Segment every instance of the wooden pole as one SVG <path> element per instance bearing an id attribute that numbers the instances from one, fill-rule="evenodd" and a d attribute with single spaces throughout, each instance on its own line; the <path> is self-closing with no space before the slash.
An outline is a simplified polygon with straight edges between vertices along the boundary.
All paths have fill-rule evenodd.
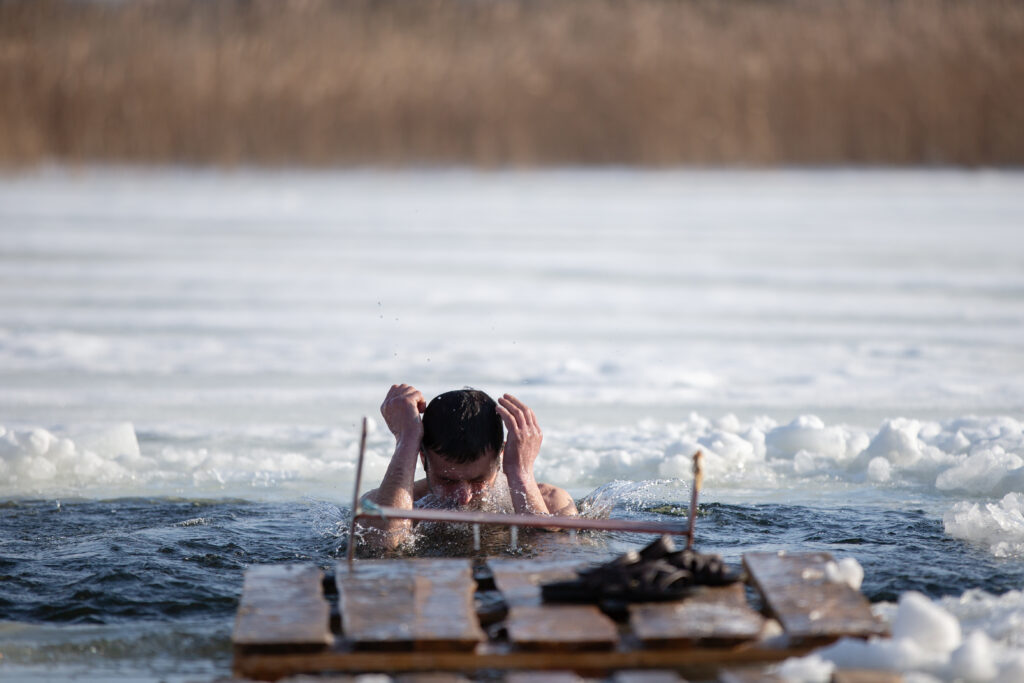
<path id="1" fill-rule="evenodd" d="M 367 418 L 364 416 L 362 420 L 362 426 L 360 446 L 357 464 L 349 530 L 347 554 L 347 561 L 350 567 L 354 559 L 354 553 L 356 541 L 355 536 L 355 529 L 357 517 L 359 517 L 361 510 L 359 494 L 361 486 L 361 478 L 363 466 L 367 436 L 368 426 Z"/>
<path id="2" fill-rule="evenodd" d="M 360 510 L 357 517 L 361 518 L 407 519 L 417 521 L 444 522 L 542 528 L 576 529 L 683 535 L 689 534 L 685 522 L 661 522 L 649 520 L 596 519 L 573 516 L 558 516 L 498 513 L 421 508 L 403 509 L 392 507 L 376 506 L 371 510 Z"/>
<path id="3" fill-rule="evenodd" d="M 697 506 L 699 493 L 702 486 L 703 475 L 702 466 L 702 452 L 698 450 L 693 457 L 693 470 L 694 478 L 691 495 L 690 507 L 688 511 L 688 519 L 689 517 L 687 549 L 693 548 L 694 536 L 697 513 Z"/>

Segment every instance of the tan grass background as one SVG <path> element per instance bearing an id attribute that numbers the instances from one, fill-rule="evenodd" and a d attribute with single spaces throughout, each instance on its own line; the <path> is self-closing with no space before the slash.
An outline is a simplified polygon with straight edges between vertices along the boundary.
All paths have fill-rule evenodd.
<path id="1" fill-rule="evenodd" d="M 300 164 L 472 163 L 486 166 L 579 163 L 672 164 L 812 164 L 827 163 L 1003 165 L 1024 163 L 1024 3 L 1019 0 L 351 0 L 135 0 L 99 3 L 52 0 L 0 0 L 0 163 L 17 166 L 52 159 L 72 161 Z"/>

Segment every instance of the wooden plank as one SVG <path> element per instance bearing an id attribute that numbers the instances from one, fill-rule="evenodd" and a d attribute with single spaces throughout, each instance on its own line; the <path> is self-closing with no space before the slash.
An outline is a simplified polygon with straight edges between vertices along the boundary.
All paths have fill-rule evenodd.
<path id="1" fill-rule="evenodd" d="M 540 585 L 549 582 L 574 579 L 577 575 L 576 570 L 582 566 L 578 561 L 527 559 L 489 559 L 488 564 L 492 572 L 497 589 L 502 593 L 509 607 L 542 605 Z"/>
<path id="2" fill-rule="evenodd" d="M 290 674 L 313 671 L 354 672 L 387 671 L 394 675 L 401 672 L 432 671 L 473 672 L 487 670 L 557 670 L 608 671 L 657 668 L 666 669 L 705 668 L 728 665 L 737 667 L 783 661 L 791 657 L 804 656 L 814 649 L 809 645 L 781 648 L 754 645 L 731 648 L 631 649 L 620 647 L 609 650 L 556 652 L 519 650 L 506 646 L 483 644 L 473 652 L 445 651 L 380 652 L 363 652 L 337 648 L 318 653 L 274 655 L 256 653 L 235 657 L 233 671 L 235 676 L 264 680 L 276 680 Z"/>
<path id="3" fill-rule="evenodd" d="M 718 680 L 719 683 L 785 683 L 784 679 L 777 674 L 771 673 L 763 667 L 755 668 L 750 668 L 732 669 L 724 670 L 719 673 Z"/>
<path id="4" fill-rule="evenodd" d="M 618 640 L 618 630 L 614 623 L 596 607 L 591 605 L 525 605 L 510 608 L 506 623 L 510 642 L 524 649 L 541 650 L 582 650 L 605 649 L 613 647 Z"/>
<path id="5" fill-rule="evenodd" d="M 618 640 L 618 631 L 614 623 L 592 605 L 542 604 L 540 585 L 546 582 L 573 579 L 580 565 L 579 561 L 520 559 L 488 560 L 496 585 L 510 607 L 506 623 L 510 641 L 522 648 L 551 650 L 568 649 L 599 649 L 612 647 Z"/>
<path id="6" fill-rule="evenodd" d="M 514 526 L 530 528 L 567 529 L 661 534 L 690 535 L 689 522 L 671 522 L 648 520 L 593 518 L 578 516 L 558 516 L 467 511 L 420 508 L 404 509 L 380 505 L 372 510 L 363 510 L 355 519 L 405 519 L 423 522 L 445 522 L 463 524 L 493 524 L 505 527 Z"/>
<path id="7" fill-rule="evenodd" d="M 748 606 L 745 589 L 745 585 L 741 581 L 726 586 L 714 587 L 705 586 L 699 588 L 691 595 L 684 599 L 692 603 L 721 604 L 735 606 Z"/>
<path id="8" fill-rule="evenodd" d="M 322 649 L 334 642 L 329 626 L 329 606 L 322 594 L 322 571 L 313 565 L 265 565 L 251 567 L 246 571 L 242 594 L 232 637 L 233 645 L 241 647 L 269 647 L 308 650 Z"/>
<path id="9" fill-rule="evenodd" d="M 627 670 L 616 672 L 612 678 L 612 683 L 687 683 L 676 672 L 667 670 Z"/>
<path id="10" fill-rule="evenodd" d="M 539 672 L 519 672 L 509 673 L 505 678 L 505 683 L 581 683 L 581 679 L 576 673 L 569 671 L 541 671 Z"/>
<path id="11" fill-rule="evenodd" d="M 872 615 L 868 601 L 857 591 L 845 584 L 829 582 L 825 577 L 825 564 L 833 559 L 830 554 L 822 552 L 806 553 L 780 553 L 758 552 L 743 555 L 743 562 L 754 584 L 790 639 L 796 642 L 811 641 L 831 641 L 843 636 L 864 637 L 887 634 L 886 627 Z"/>
<path id="12" fill-rule="evenodd" d="M 737 583 L 729 586 L 707 589 L 682 601 L 659 603 L 642 603 L 629 606 L 630 623 L 633 633 L 648 647 L 668 647 L 692 646 L 698 643 L 710 645 L 728 645 L 755 640 L 761 635 L 765 622 L 762 616 L 747 605 L 742 584 Z"/>
<path id="13" fill-rule="evenodd" d="M 833 672 L 832 683 L 900 683 L 904 680 L 902 675 L 894 672 L 871 670 L 855 669 L 846 669 Z"/>
<path id="14" fill-rule="evenodd" d="M 470 650 L 486 638 L 476 618 L 473 600 L 475 585 L 469 559 L 417 559 L 398 562 L 394 560 L 360 561 L 349 567 L 347 563 L 339 563 L 336 570 L 342 626 L 345 637 L 358 649 L 439 649 Z"/>
<path id="15" fill-rule="evenodd" d="M 279 680 L 278 683 L 360 683 L 358 676 L 347 675 L 327 676 L 304 674 L 300 674 Z M 386 676 L 380 676 L 379 678 L 375 676 L 374 683 L 389 683 L 392 679 Z M 251 681 L 243 681 L 239 683 L 254 683 Z M 216 683 L 223 683 L 219 681 Z"/>
<path id="16" fill-rule="evenodd" d="M 429 673 L 417 673 L 401 675 L 395 678 L 395 683 L 469 683 L 469 680 L 463 676 L 454 673 L 444 672 L 433 672 Z"/>
<path id="17" fill-rule="evenodd" d="M 831 683 L 900 683 L 904 678 L 898 673 L 872 670 L 857 670 L 846 669 L 833 671 Z M 763 668 L 732 669 L 721 672 L 718 679 L 720 683 L 783 683 L 784 679 L 779 675 Z"/>

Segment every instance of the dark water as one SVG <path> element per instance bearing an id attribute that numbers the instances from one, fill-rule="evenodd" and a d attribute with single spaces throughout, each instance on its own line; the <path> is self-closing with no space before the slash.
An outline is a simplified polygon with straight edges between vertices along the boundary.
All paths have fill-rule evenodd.
<path id="1" fill-rule="evenodd" d="M 230 630 L 245 567 L 259 563 L 310 562 L 329 570 L 344 553 L 344 511 L 334 504 L 316 501 L 276 503 L 218 500 L 121 499 L 83 502 L 27 501 L 0 503 L 0 653 L 6 654 L 0 669 L 21 664 L 60 665 L 90 655 L 110 663 L 122 659 L 148 660 L 172 670 L 183 660 L 206 662 L 203 673 L 226 673 L 230 664 Z M 919 590 L 931 596 L 957 595 L 975 586 L 997 594 L 1024 585 L 1024 560 L 1002 560 L 944 534 L 941 522 L 919 510 L 896 510 L 880 507 L 814 507 L 779 505 L 731 505 L 711 503 L 702 506 L 698 524 L 698 546 L 737 562 L 742 552 L 753 550 L 828 550 L 838 557 L 854 556 L 865 568 L 864 592 L 872 601 L 895 600 L 903 590 Z M 580 534 L 520 533 L 518 554 L 575 556 L 583 562 L 602 560 L 651 540 L 646 534 Z M 673 510 L 653 505 L 639 507 L 619 504 L 612 516 L 672 518 Z M 507 531 L 496 531 L 486 541 L 492 553 L 509 552 Z M 448 551 L 469 551 L 468 538 L 455 534 Z M 89 630 L 90 624 L 123 627 L 108 631 Z M 28 625 L 59 627 L 39 630 Z"/>

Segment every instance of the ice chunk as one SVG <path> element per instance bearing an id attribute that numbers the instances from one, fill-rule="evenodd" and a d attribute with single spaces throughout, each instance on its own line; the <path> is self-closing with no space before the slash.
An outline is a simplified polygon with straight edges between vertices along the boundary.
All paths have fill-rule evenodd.
<path id="1" fill-rule="evenodd" d="M 868 479 L 873 482 L 878 483 L 884 483 L 889 481 L 891 477 L 891 466 L 889 462 L 886 458 L 880 456 L 876 456 L 869 462 L 867 470 Z"/>
<path id="2" fill-rule="evenodd" d="M 892 635 L 894 639 L 911 641 L 924 650 L 928 650 L 941 653 L 948 653 L 959 647 L 962 641 L 962 635 L 959 621 L 951 614 L 922 594 L 914 591 L 908 591 L 900 597 L 898 609 L 892 625 Z"/>
<path id="3" fill-rule="evenodd" d="M 992 642 L 983 631 L 973 631 L 964 641 L 962 645 L 952 653 L 949 668 L 950 677 L 966 681 L 990 681 L 998 675 L 999 671 L 994 660 L 994 650 Z"/>
<path id="4" fill-rule="evenodd" d="M 855 558 L 850 557 L 841 559 L 837 562 L 828 562 L 825 567 L 825 574 L 826 580 L 832 583 L 845 583 L 855 590 L 860 590 L 864 576 L 864 570 L 858 561 Z"/>
<path id="5" fill-rule="evenodd" d="M 909 638 L 875 639 L 870 641 L 848 638 L 842 638 L 834 644 L 818 651 L 819 655 L 833 662 L 840 668 L 883 670 L 892 671 L 931 670 L 944 665 L 948 658 L 947 653 L 937 653 L 924 649 L 916 642 Z"/>
<path id="6" fill-rule="evenodd" d="M 921 423 L 915 420 L 909 420 L 902 417 L 885 422 L 870 443 L 865 452 L 865 456 L 886 458 L 891 464 L 905 467 L 915 464 L 922 456 L 922 445 L 917 436 L 921 430 Z"/>
<path id="7" fill-rule="evenodd" d="M 26 445 L 30 453 L 37 456 L 44 455 L 49 449 L 51 444 L 55 442 L 56 438 L 46 430 L 37 428 L 29 432 Z"/>
<path id="8" fill-rule="evenodd" d="M 138 457 L 141 453 L 133 425 L 128 421 L 101 432 L 80 436 L 77 440 L 79 448 L 107 456 L 127 455 L 133 457 Z"/>
<path id="9" fill-rule="evenodd" d="M 788 659 L 776 668 L 776 672 L 783 680 L 793 683 L 826 683 L 831 680 L 836 665 L 816 654 L 812 654 L 804 657 Z"/>
<path id="10" fill-rule="evenodd" d="M 1024 656 L 1024 591 L 1010 591 L 997 596 L 980 589 L 971 589 L 959 596 L 952 596 L 941 599 L 940 604 L 948 611 L 960 620 L 962 628 L 973 630 L 984 630 L 990 638 L 1000 643 L 1016 647 Z"/>
<path id="11" fill-rule="evenodd" d="M 922 672 L 908 672 L 902 676 L 902 683 L 943 683 L 942 679 L 936 677 L 932 675 Z"/>
<path id="12" fill-rule="evenodd" d="M 21 473 L 30 479 L 38 481 L 48 481 L 54 478 L 57 473 L 57 469 L 54 463 L 44 457 L 40 455 L 35 457 L 31 457 L 24 461 L 24 465 L 21 469 Z"/>
<path id="13" fill-rule="evenodd" d="M 847 455 L 846 435 L 841 427 L 826 427 L 819 417 L 811 415 L 804 415 L 795 419 L 787 425 L 773 429 L 765 436 L 769 455 L 776 457 L 791 458 L 802 451 L 824 455 L 834 460 L 843 460 Z"/>
<path id="14" fill-rule="evenodd" d="M 1024 556 L 1024 493 L 1008 493 L 997 503 L 987 503 L 983 504 L 967 502 L 957 503 L 943 515 L 945 532 L 954 537 L 987 546 L 990 552 L 999 557 Z"/>
<path id="15" fill-rule="evenodd" d="M 957 465 L 940 473 L 936 480 L 936 488 L 943 490 L 962 490 L 976 494 L 1000 495 L 1012 490 L 1020 490 L 1024 479 L 1024 459 L 1014 453 L 1007 453 L 1000 445 L 991 449 L 987 449 L 974 453 Z"/>
<path id="16" fill-rule="evenodd" d="M 1007 659 L 1001 666 L 995 682 L 998 683 L 1019 683 L 1024 680 L 1024 652 L 1017 652 L 1010 655 Z"/>

